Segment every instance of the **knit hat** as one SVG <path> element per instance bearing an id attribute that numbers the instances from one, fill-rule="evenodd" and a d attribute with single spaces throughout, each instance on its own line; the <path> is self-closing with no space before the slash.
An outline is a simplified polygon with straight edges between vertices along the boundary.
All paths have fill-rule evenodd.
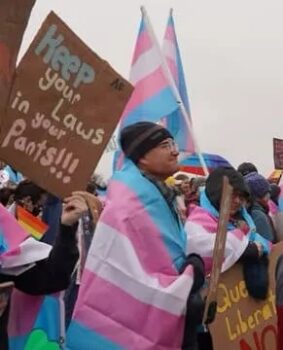
<path id="1" fill-rule="evenodd" d="M 237 169 L 238 173 L 239 172 L 244 176 L 252 172 L 258 172 L 258 171 L 255 165 L 249 162 L 245 162 L 241 164 L 240 164 Z"/>
<path id="2" fill-rule="evenodd" d="M 136 163 L 148 152 L 154 148 L 160 143 L 166 139 L 171 138 L 173 139 L 173 137 L 169 131 L 163 127 L 157 124 L 150 122 L 138 122 L 124 128 L 121 132 L 120 141 L 121 147 L 126 156 Z"/>
<path id="3" fill-rule="evenodd" d="M 222 192 L 223 184 L 223 180 L 224 176 L 227 176 L 230 184 L 233 188 L 233 190 L 240 193 L 244 196 L 248 198 L 250 196 L 248 187 L 247 186 L 242 175 L 232 167 L 227 168 L 219 167 L 212 171 L 208 177 L 206 181 L 205 188 L 205 192 L 209 200 L 214 207 L 218 210 L 220 209 L 220 204 Z"/>
<path id="4" fill-rule="evenodd" d="M 252 196 L 256 198 L 263 198 L 269 191 L 270 193 L 270 185 L 268 181 L 261 175 L 256 172 L 252 172 L 252 173 L 247 174 L 244 178 L 250 190 Z"/>

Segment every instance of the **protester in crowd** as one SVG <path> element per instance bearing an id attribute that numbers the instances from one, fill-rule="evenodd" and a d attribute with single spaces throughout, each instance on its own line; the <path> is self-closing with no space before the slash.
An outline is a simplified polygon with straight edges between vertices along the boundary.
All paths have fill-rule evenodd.
<path id="1" fill-rule="evenodd" d="M 278 206 L 279 196 L 280 196 L 281 190 L 280 186 L 274 183 L 271 183 L 270 186 L 270 200 L 277 206 Z"/>
<path id="2" fill-rule="evenodd" d="M 189 177 L 185 174 L 178 174 L 173 177 L 172 176 L 173 183 L 172 187 L 171 185 L 172 190 L 175 190 L 176 196 L 177 209 L 180 215 L 182 222 L 185 223 L 187 216 L 187 203 L 186 199 L 190 192 L 190 182 Z M 165 183 L 168 184 L 168 178 Z"/>
<path id="3" fill-rule="evenodd" d="M 9 211 L 16 215 L 17 206 L 20 206 L 35 216 L 39 216 L 42 212 L 43 207 L 47 199 L 47 192 L 29 180 L 25 180 L 20 182 L 16 188 L 14 194 L 14 202 L 9 209 Z"/>
<path id="4" fill-rule="evenodd" d="M 14 184 L 17 185 L 22 181 L 24 180 L 24 178 L 22 174 L 16 170 L 11 166 L 9 165 L 7 165 L 2 169 L 7 172 L 9 176 L 9 181 Z"/>
<path id="5" fill-rule="evenodd" d="M 16 288 L 25 293 L 32 295 L 42 295 L 54 293 L 65 289 L 69 286 L 70 277 L 77 261 L 79 255 L 77 246 L 76 237 L 77 221 L 88 209 L 86 202 L 82 196 L 77 194 L 66 198 L 62 211 L 60 232 L 52 249 L 48 249 L 50 252 L 49 256 L 43 259 L 38 259 L 33 266 L 22 273 L 18 275 L 8 275 L 5 270 L 0 273 L 0 283 L 7 282 L 14 282 Z M 8 350 L 8 345 L 7 326 L 9 314 L 9 306 L 7 305 L 3 314 L 0 318 L 0 338 L 1 350 Z M 43 251 L 42 246 L 45 250 L 49 247 L 44 243 L 34 241 L 39 250 Z"/>
<path id="6" fill-rule="evenodd" d="M 251 202 L 249 206 L 249 211 L 255 224 L 257 232 L 262 235 L 266 239 L 275 243 L 276 239 L 276 234 L 274 226 L 271 218 L 269 215 L 269 206 L 270 194 L 271 190 L 269 182 L 261 175 L 255 172 L 253 172 L 244 176 L 245 181 L 249 188 L 251 195 Z"/>
<path id="7" fill-rule="evenodd" d="M 211 272 L 213 257 L 213 251 L 219 218 L 219 214 L 223 183 L 224 176 L 228 177 L 229 182 L 233 189 L 231 209 L 230 214 L 224 260 L 222 266 L 222 273 L 239 261 L 242 263 L 244 276 L 248 291 L 251 296 L 258 299 L 266 299 L 268 288 L 268 273 L 266 261 L 266 256 L 269 252 L 270 248 L 269 242 L 255 232 L 255 226 L 250 216 L 245 208 L 246 203 L 249 199 L 249 191 L 241 174 L 232 168 L 217 168 L 208 177 L 205 188 L 200 192 L 200 205 L 194 207 L 189 216 L 185 226 L 188 236 L 188 252 L 195 252 L 204 258 L 207 273 Z M 200 334 L 201 349 L 211 349 L 211 342 L 206 334 Z"/>
<path id="8" fill-rule="evenodd" d="M 91 243 L 96 225 L 96 224 L 103 209 L 103 206 L 101 202 L 98 198 L 98 194 L 97 189 L 102 187 L 99 185 L 101 184 L 100 180 L 94 175 L 88 183 L 86 190 L 88 194 L 85 198 L 88 202 L 89 209 L 80 218 L 78 227 L 77 232 L 78 246 L 80 254 L 77 266 L 72 276 L 71 282 L 65 294 L 65 307 L 66 313 L 65 317 L 66 329 L 69 325 L 72 317 L 75 303 L 77 299 L 83 269 L 84 269 L 86 259 Z M 99 184 L 96 183 L 97 180 Z M 80 194 L 82 192 L 77 192 Z"/>
<path id="9" fill-rule="evenodd" d="M 190 184 L 191 190 L 190 194 L 187 198 L 188 204 L 188 206 L 197 205 L 199 204 L 200 193 L 200 189 L 205 186 L 206 178 L 204 177 L 196 177 L 191 179 Z"/>
<path id="10" fill-rule="evenodd" d="M 257 168 L 256 167 L 253 163 L 247 162 L 243 162 L 245 163 L 242 163 L 238 166 L 237 171 L 243 175 L 244 176 L 252 172 L 258 172 Z"/>
<path id="11" fill-rule="evenodd" d="M 122 170 L 116 172 L 108 187 L 107 203 L 98 222 L 88 257 L 73 318 L 68 333 L 68 346 L 74 350 L 86 349 L 91 342 L 93 348 L 110 349 L 114 348 L 141 349 L 152 349 L 164 347 L 178 349 L 195 349 L 196 326 L 202 318 L 203 304 L 200 299 L 198 292 L 204 281 L 203 261 L 196 255 L 186 255 L 186 235 L 176 208 L 175 193 L 165 184 L 165 180 L 178 170 L 177 160 L 178 151 L 171 134 L 162 126 L 148 122 L 139 122 L 123 129 L 121 133 L 121 146 L 126 156 Z M 81 336 L 83 329 L 85 336 Z"/>
<path id="12" fill-rule="evenodd" d="M 14 201 L 14 190 L 8 187 L 5 187 L 0 189 L 0 203 L 4 206 L 10 206 Z"/>
<path id="13" fill-rule="evenodd" d="M 174 178 L 176 182 L 177 186 L 179 190 L 184 196 L 185 198 L 190 194 L 191 188 L 190 183 L 190 179 L 188 175 L 184 174 L 180 173 L 182 174 L 177 174 Z"/>

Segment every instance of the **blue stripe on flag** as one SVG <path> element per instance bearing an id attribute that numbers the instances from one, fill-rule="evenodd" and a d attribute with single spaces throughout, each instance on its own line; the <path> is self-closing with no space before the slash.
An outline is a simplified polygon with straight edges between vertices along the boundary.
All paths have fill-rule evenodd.
<path id="1" fill-rule="evenodd" d="M 163 117 L 170 114 L 179 107 L 178 106 L 177 102 L 172 92 L 172 89 L 168 86 L 162 90 L 157 94 L 147 100 L 142 104 L 138 106 L 132 111 L 124 117 L 124 119 L 122 123 L 124 127 L 131 124 L 141 121 L 146 121 L 157 122 Z"/>
<path id="2" fill-rule="evenodd" d="M 4 253 L 8 250 L 8 246 L 6 241 L 4 237 L 4 236 L 3 232 L 0 227 L 0 255 Z"/>
<path id="3" fill-rule="evenodd" d="M 154 224 L 159 230 L 164 243 L 172 259 L 177 270 L 183 265 L 185 258 L 186 236 L 182 223 L 178 224 L 172 212 L 172 215 L 160 216 L 160 213 L 168 212 L 168 204 L 164 201 L 160 201 L 160 193 L 156 186 L 148 182 L 143 181 L 143 185 L 137 186 L 137 176 L 141 176 L 140 171 L 136 168 L 131 161 L 126 158 L 121 172 L 117 172 L 114 176 L 114 179 L 120 181 L 128 186 L 137 196 Z M 149 192 L 152 199 L 150 206 L 148 203 L 148 194 Z M 176 232 L 181 232 L 181 236 L 176 236 Z M 127 175 L 123 174 L 124 170 Z"/>
<path id="4" fill-rule="evenodd" d="M 50 296 L 46 296 L 41 307 L 34 326 L 34 329 L 43 329 L 47 335 L 49 340 L 57 341 L 60 337 L 60 300 L 56 297 Z"/>
<path id="5" fill-rule="evenodd" d="M 67 339 L 67 350 L 88 350 L 92 349 L 99 350 L 123 350 L 123 348 L 107 339 L 96 332 L 88 328 L 73 320 L 72 320 L 71 324 L 68 330 Z"/>

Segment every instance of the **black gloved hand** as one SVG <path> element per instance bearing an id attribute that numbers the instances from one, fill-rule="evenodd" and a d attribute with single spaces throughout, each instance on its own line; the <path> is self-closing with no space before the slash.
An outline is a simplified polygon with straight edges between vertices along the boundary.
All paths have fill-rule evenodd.
<path id="1" fill-rule="evenodd" d="M 191 293 L 195 293 L 197 291 L 204 285 L 205 279 L 205 268 L 204 263 L 202 259 L 199 255 L 193 253 L 187 256 L 183 266 L 182 267 L 180 271 L 180 273 L 182 273 L 188 265 L 192 265 L 194 270 L 194 282 L 192 288 Z"/>

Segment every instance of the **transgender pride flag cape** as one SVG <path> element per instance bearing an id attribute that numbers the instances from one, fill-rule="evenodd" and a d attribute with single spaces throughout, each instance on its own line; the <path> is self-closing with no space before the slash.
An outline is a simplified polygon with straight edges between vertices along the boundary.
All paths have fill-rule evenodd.
<path id="1" fill-rule="evenodd" d="M 17 290 L 14 290 L 12 297 L 9 319 L 9 349 L 12 350 L 58 350 L 63 348 L 65 336 L 65 326 L 63 292 L 57 295 L 39 296 L 34 296 L 28 295 Z"/>
<path id="2" fill-rule="evenodd" d="M 51 246 L 37 241 L 19 225 L 17 221 L 12 214 L 8 212 L 6 208 L 0 205 L 0 273 L 12 275 L 16 275 L 27 269 L 30 265 L 39 260 L 46 258 L 51 250 Z"/>
<path id="3" fill-rule="evenodd" d="M 75 309 L 74 316 L 67 334 L 67 348 L 73 350 L 91 349 L 116 350 L 126 349 L 133 350 L 173 350 L 181 349 L 187 300 L 193 283 L 193 269 L 189 265 L 181 275 L 179 271 L 185 260 L 187 239 L 181 223 L 176 220 L 168 205 L 155 185 L 145 178 L 131 161 L 126 160 L 121 171 L 116 172 L 109 186 L 106 205 L 97 226 L 87 260 Z"/>
<path id="4" fill-rule="evenodd" d="M 62 341 L 64 319 L 59 316 L 63 314 L 63 305 L 59 296 L 48 296 L 36 297 L 24 294 L 15 289 L 12 293 L 8 332 L 9 336 L 9 350 L 25 350 L 46 349 L 55 350 L 60 349 L 59 345 Z M 31 237 L 19 224 L 11 212 L 9 212 L 0 204 L 0 274 L 17 275 L 29 268 L 37 261 L 47 258 L 51 249 L 50 245 L 40 242 Z"/>

